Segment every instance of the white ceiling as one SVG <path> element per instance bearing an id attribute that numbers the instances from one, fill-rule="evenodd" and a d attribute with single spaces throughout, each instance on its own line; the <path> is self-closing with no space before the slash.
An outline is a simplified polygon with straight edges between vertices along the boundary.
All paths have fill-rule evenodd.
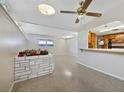
<path id="1" fill-rule="evenodd" d="M 92 29 L 89 31 L 91 31 L 97 34 L 98 35 L 102 35 L 111 34 L 115 33 L 124 32 L 124 24 L 120 21 L 115 21 L 108 23 Z"/>
<path id="2" fill-rule="evenodd" d="M 9 8 L 11 14 L 15 16 L 19 21 L 25 21 L 42 25 L 43 26 L 45 26 L 68 30 L 74 31 L 78 31 L 82 26 L 85 23 L 89 22 L 96 18 L 89 17 L 85 17 L 85 21 L 83 21 L 79 24 L 76 24 L 74 23 L 77 16 L 76 15 L 64 14 L 60 14 L 59 11 L 62 10 L 76 10 L 79 6 L 78 2 L 82 0 L 7 0 L 7 4 Z M 93 1 L 88 9 L 90 12 L 90 10 L 95 11 L 99 11 L 103 13 L 103 14 L 114 4 L 112 3 L 116 3 L 118 0 L 111 0 L 93 0 Z M 45 16 L 40 13 L 37 8 L 38 5 L 42 3 L 45 3 L 50 5 L 54 7 L 56 11 L 56 14 L 52 16 Z"/>
<path id="3" fill-rule="evenodd" d="M 22 31 L 23 31 L 27 34 L 36 34 L 44 36 L 50 36 L 58 38 L 63 38 L 64 36 L 75 35 L 77 34 L 77 32 L 67 31 L 68 30 L 56 29 L 58 28 L 54 29 L 56 28 L 51 28 L 39 25 L 37 25 L 26 23 L 20 22 L 19 24 L 22 29 Z"/>

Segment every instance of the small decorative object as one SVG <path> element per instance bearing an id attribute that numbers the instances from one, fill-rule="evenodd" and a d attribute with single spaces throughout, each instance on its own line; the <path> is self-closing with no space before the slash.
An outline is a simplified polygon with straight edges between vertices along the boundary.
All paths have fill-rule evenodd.
<path id="1" fill-rule="evenodd" d="M 33 49 L 31 50 L 28 49 L 20 52 L 19 51 L 18 57 L 30 56 L 43 55 L 48 55 L 48 51 L 46 50 L 40 50 L 42 49 L 34 50 Z"/>
<path id="2" fill-rule="evenodd" d="M 99 43 L 99 45 L 104 45 L 104 41 L 102 39 Z"/>

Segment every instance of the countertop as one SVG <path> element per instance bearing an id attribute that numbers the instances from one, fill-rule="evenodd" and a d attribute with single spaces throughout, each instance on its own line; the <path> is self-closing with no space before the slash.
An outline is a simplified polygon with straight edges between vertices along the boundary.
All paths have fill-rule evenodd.
<path id="1" fill-rule="evenodd" d="M 79 49 L 82 51 L 88 51 L 97 52 L 110 53 L 123 54 L 124 54 L 124 49 L 98 49 L 94 48 L 90 48 L 88 49 Z"/>

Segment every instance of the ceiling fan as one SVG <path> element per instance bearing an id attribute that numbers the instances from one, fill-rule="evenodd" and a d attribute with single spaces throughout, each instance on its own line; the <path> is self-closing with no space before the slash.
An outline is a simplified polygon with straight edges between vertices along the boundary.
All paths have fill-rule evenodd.
<path id="1" fill-rule="evenodd" d="M 92 1 L 93 0 L 84 0 L 86 1 L 82 1 L 78 4 L 80 4 L 80 7 L 76 10 L 78 11 L 67 11 L 61 10 L 60 13 L 65 13 L 72 14 L 76 14 L 80 16 L 84 15 L 88 16 L 97 17 L 101 17 L 102 15 L 102 13 L 88 12 L 87 13 L 87 8 L 88 8 Z M 80 21 L 78 17 L 75 22 L 76 23 L 80 23 L 78 22 Z"/>

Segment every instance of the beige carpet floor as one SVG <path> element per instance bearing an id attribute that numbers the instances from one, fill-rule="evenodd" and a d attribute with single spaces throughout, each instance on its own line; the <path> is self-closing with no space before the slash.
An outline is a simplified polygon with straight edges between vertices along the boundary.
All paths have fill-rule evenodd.
<path id="1" fill-rule="evenodd" d="M 53 73 L 49 75 L 47 75 L 32 79 L 15 84 L 13 91 L 20 92 L 45 92 L 43 91 L 50 92 L 74 92 L 78 91 L 87 92 L 96 92 L 113 91 L 117 92 L 120 91 L 124 91 L 124 81 L 122 81 L 118 79 L 112 77 L 96 71 L 88 68 L 84 66 L 77 64 L 75 59 L 73 57 L 65 56 L 58 56 L 54 57 L 55 68 Z"/>

